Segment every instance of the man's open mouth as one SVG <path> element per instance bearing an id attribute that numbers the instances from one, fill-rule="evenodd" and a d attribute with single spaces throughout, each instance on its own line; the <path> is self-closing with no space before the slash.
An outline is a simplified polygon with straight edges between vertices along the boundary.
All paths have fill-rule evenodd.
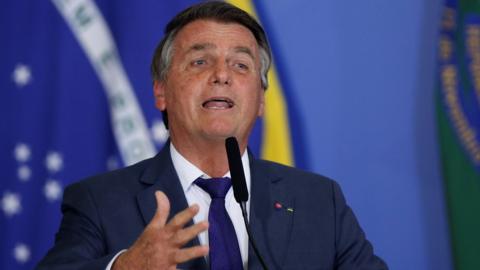
<path id="1" fill-rule="evenodd" d="M 222 97 L 215 97 L 203 102 L 202 106 L 207 109 L 228 109 L 233 107 L 234 106 L 234 102 L 231 99 Z"/>

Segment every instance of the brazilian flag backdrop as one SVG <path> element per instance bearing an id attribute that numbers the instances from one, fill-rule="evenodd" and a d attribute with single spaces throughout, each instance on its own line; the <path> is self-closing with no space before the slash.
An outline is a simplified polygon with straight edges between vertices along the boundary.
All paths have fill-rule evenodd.
<path id="1" fill-rule="evenodd" d="M 444 10 L 439 41 L 439 66 L 438 119 L 444 180 L 446 187 L 446 193 L 449 209 L 452 248 L 456 270 L 469 270 L 480 269 L 480 2 L 473 0 L 447 0 Z"/>
<path id="2" fill-rule="evenodd" d="M 149 67 L 153 51 L 163 34 L 164 27 L 174 14 L 197 1 L 179 0 L 116 1 L 104 0 L 52 0 L 48 1 L 8 0 L 2 2 L 0 13 L 1 48 L 0 53 L 0 105 L 2 116 L 0 123 L 0 225 L 2 236 L 0 243 L 0 269 L 31 269 L 53 243 L 60 218 L 60 205 L 63 187 L 84 177 L 130 164 L 152 156 L 162 147 L 168 137 L 160 115 L 154 106 Z M 282 75 L 281 58 L 277 53 L 274 67 L 269 75 L 270 86 L 266 93 L 266 116 L 256 123 L 250 142 L 251 150 L 258 156 L 290 165 L 306 167 L 301 124 L 288 97 L 288 80 Z M 261 2 L 242 1 L 230 1 L 263 20 Z M 270 36 L 270 41 L 275 49 L 274 37 Z M 264 26 L 268 29 L 268 21 L 263 21 Z"/>

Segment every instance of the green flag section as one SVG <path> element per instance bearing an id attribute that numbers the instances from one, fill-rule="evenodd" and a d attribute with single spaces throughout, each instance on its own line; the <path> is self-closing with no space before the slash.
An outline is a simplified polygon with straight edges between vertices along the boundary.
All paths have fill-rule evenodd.
<path id="1" fill-rule="evenodd" d="M 473 0 L 447 0 L 443 14 L 439 39 L 438 73 L 439 83 L 439 90 L 437 98 L 437 107 L 439 138 L 441 146 L 441 156 L 449 215 L 453 256 L 456 270 L 480 270 L 480 2 Z"/>

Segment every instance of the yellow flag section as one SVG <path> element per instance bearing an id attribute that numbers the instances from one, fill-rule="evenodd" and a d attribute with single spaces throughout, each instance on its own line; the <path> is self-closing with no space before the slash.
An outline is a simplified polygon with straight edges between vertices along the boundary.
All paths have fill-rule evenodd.
<path id="1" fill-rule="evenodd" d="M 281 163 L 287 165 L 293 166 L 294 162 L 290 132 L 288 119 L 287 106 L 278 78 L 274 64 L 268 74 L 269 87 L 265 94 L 265 110 L 263 122 L 263 134 L 261 152 L 261 158 Z M 228 2 L 244 10 L 256 18 L 258 18 L 251 0 L 228 0 Z"/>

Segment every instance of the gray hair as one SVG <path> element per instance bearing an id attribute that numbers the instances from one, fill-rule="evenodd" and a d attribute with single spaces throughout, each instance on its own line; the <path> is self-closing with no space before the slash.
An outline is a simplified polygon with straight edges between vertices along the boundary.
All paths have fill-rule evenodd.
<path id="1" fill-rule="evenodd" d="M 272 54 L 265 32 L 258 22 L 246 12 L 228 3 L 217 1 L 210 1 L 194 5 L 177 14 L 167 25 L 165 29 L 165 35 L 157 47 L 154 54 L 151 65 L 151 75 L 153 80 L 162 81 L 166 80 L 174 52 L 173 47 L 173 43 L 176 36 L 181 29 L 188 24 L 197 20 L 204 19 L 227 23 L 237 23 L 249 29 L 254 36 L 259 47 L 260 59 L 260 74 L 262 87 L 266 90 L 268 87 L 268 80 L 267 76 L 272 60 Z"/>

